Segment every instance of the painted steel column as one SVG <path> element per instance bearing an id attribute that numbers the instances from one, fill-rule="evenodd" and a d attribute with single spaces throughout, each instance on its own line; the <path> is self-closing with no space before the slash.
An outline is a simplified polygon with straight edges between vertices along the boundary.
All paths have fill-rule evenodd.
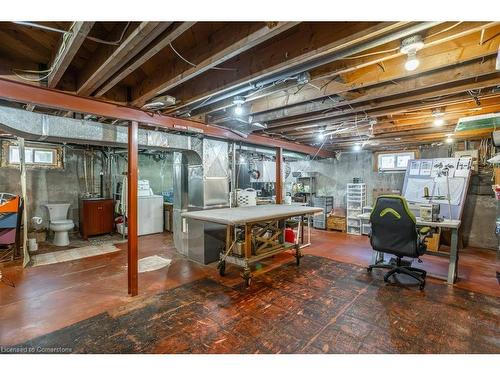
<path id="1" fill-rule="evenodd" d="M 276 149 L 276 179 L 275 192 L 276 196 L 275 203 L 278 204 L 282 204 L 283 200 L 283 171 L 282 167 L 283 163 L 283 149 L 280 147 Z"/>
<path id="2" fill-rule="evenodd" d="M 24 138 L 18 137 L 18 145 L 20 164 L 21 183 L 21 187 L 23 203 L 23 210 L 22 214 L 23 218 L 23 235 L 22 239 L 23 245 L 23 267 L 26 267 L 30 261 L 30 257 L 27 245 L 28 245 L 28 202 L 27 195 L 26 174 L 25 145 Z"/>
<path id="3" fill-rule="evenodd" d="M 128 293 L 132 296 L 138 295 L 138 223 L 137 212 L 138 198 L 137 194 L 138 184 L 138 122 L 131 120 L 128 130 L 128 173 L 127 177 L 128 187 L 127 191 L 128 213 Z"/>

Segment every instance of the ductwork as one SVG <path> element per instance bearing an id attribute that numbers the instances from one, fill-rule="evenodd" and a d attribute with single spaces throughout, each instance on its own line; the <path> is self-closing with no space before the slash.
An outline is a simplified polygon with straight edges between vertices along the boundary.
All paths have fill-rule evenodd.
<path id="1" fill-rule="evenodd" d="M 228 142 L 151 130 L 139 129 L 138 134 L 139 148 L 150 148 L 174 152 L 174 190 L 176 198 L 174 210 L 174 242 L 178 251 L 189 256 L 188 251 L 187 240 L 189 233 L 181 218 L 181 213 L 188 210 L 198 210 L 212 207 L 225 206 L 229 205 L 229 175 Z M 85 120 L 80 120 L 44 114 L 13 108 L 0 106 L 0 130 L 29 140 L 65 143 L 87 144 L 126 148 L 128 139 L 128 130 L 126 126 L 113 125 Z"/>
<path id="2" fill-rule="evenodd" d="M 361 43 L 352 47 L 348 48 L 322 56 L 312 61 L 298 65 L 282 72 L 278 75 L 273 75 L 257 82 L 245 84 L 236 88 L 222 93 L 207 100 L 200 99 L 201 104 L 192 103 L 197 110 L 223 100 L 244 94 L 250 91 L 263 88 L 276 82 L 294 77 L 300 79 L 304 73 L 321 66 L 343 58 L 348 57 L 393 41 L 402 39 L 414 35 L 439 24 L 442 22 L 422 22 L 367 42 Z M 190 111 L 189 108 L 178 112 L 179 116 Z"/>
<path id="3" fill-rule="evenodd" d="M 89 144 L 126 148 L 128 135 L 128 128 L 124 126 L 113 125 L 87 120 L 80 120 L 44 114 L 13 108 L 0 106 L 0 129 L 32 141 L 48 141 L 64 143 Z M 140 147 L 163 149 L 167 148 L 171 151 L 180 150 L 190 150 L 190 136 L 181 135 L 152 130 L 138 129 L 138 142 Z M 201 163 L 201 157 L 198 155 L 198 163 Z"/>

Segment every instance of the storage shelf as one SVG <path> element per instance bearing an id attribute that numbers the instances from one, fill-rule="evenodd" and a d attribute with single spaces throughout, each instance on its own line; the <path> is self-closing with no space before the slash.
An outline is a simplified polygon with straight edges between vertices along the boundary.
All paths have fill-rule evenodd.
<path id="1" fill-rule="evenodd" d="M 357 216 L 363 212 L 363 208 L 366 204 L 366 184 L 362 183 L 356 184 L 350 182 L 347 186 L 346 198 L 347 202 L 347 233 L 351 234 L 360 235 L 364 233 L 362 221 Z"/>

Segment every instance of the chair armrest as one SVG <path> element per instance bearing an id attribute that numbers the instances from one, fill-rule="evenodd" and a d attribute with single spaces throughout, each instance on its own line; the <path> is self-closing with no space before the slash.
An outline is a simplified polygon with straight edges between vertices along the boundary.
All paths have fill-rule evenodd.
<path id="1" fill-rule="evenodd" d="M 418 233 L 419 237 L 419 241 L 422 243 L 424 243 L 425 239 L 429 237 L 433 236 L 434 232 L 433 232 L 432 228 L 428 227 L 423 227 L 419 229 Z"/>

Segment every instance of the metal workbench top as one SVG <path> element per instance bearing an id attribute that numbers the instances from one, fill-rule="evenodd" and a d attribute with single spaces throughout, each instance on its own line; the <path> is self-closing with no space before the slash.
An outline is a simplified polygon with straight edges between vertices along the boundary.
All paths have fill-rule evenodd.
<path id="1" fill-rule="evenodd" d="M 323 212 L 323 208 L 292 205 L 277 205 L 273 204 L 269 205 L 250 206 L 197 211 L 187 212 L 180 215 L 184 218 L 187 218 L 216 223 L 230 225 L 242 224 L 289 217 L 313 214 L 318 214 Z"/>

